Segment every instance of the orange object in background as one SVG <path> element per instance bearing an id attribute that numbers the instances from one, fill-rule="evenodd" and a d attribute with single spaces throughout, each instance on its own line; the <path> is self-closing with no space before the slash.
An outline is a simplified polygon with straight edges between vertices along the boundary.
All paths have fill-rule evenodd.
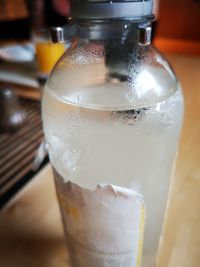
<path id="1" fill-rule="evenodd" d="M 38 71 L 43 74 L 49 74 L 52 69 L 57 61 L 61 57 L 65 50 L 65 48 L 64 44 L 60 44 L 60 43 L 55 44 L 50 42 L 39 42 L 35 44 L 36 46 L 36 53 L 38 65 Z"/>

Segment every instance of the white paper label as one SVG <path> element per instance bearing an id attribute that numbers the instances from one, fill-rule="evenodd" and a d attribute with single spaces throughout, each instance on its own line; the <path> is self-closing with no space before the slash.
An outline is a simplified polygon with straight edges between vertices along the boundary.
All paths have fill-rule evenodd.
<path id="1" fill-rule="evenodd" d="M 112 185 L 98 185 L 95 191 L 81 188 L 77 185 L 70 182 L 64 183 L 63 178 L 56 174 L 56 179 L 58 198 L 60 203 L 70 255 L 73 267 L 140 267 L 145 217 L 145 210 L 142 196 L 134 191 Z"/>

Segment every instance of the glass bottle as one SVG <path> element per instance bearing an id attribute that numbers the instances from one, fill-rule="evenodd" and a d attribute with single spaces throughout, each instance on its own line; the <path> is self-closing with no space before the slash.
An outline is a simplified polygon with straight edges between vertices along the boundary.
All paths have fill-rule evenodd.
<path id="1" fill-rule="evenodd" d="M 63 31 L 59 28 L 54 31 L 54 37 L 62 41 L 72 33 L 76 32 L 77 40 L 66 52 L 56 65 L 47 82 L 43 97 L 42 112 L 44 130 L 56 183 L 57 194 L 60 205 L 69 253 L 72 267 L 155 267 L 157 256 L 162 246 L 162 242 L 159 243 L 164 218 L 171 175 L 181 128 L 183 109 L 183 100 L 180 86 L 173 71 L 166 60 L 151 44 L 152 1 L 88 1 L 82 2 L 74 1 L 72 7 L 72 20 L 73 24 Z"/>

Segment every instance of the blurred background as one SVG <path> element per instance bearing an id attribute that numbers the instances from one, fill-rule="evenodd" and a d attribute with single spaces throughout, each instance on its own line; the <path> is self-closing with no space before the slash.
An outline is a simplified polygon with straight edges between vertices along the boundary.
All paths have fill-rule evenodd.
<path id="1" fill-rule="evenodd" d="M 70 13 L 70 3 L 66 0 L 0 0 L 0 117 L 0 207 L 2 206 L 32 178 L 34 174 L 42 168 L 48 161 L 48 157 L 44 155 L 45 160 L 39 169 L 40 162 L 33 163 L 38 151 L 38 147 L 43 142 L 43 136 L 41 120 L 40 100 L 43 86 L 51 70 L 58 59 L 71 44 L 53 44 L 50 39 L 49 29 L 54 26 L 61 26 L 67 23 L 67 18 Z M 39 151 L 43 151 L 42 146 Z"/>
<path id="2" fill-rule="evenodd" d="M 61 267 L 66 265 L 67 258 L 65 250 L 58 209 L 53 184 L 52 175 L 45 152 L 43 138 L 40 104 L 43 86 L 51 70 L 58 59 L 72 43 L 52 44 L 49 35 L 49 28 L 53 26 L 61 26 L 67 23 L 67 18 L 70 14 L 70 2 L 66 0 L 0 0 L 0 207 L 4 212 L 0 213 L 0 240 L 4 240 L 0 246 L 0 265 L 4 267 L 16 266 L 16 261 L 20 267 L 37 266 Z M 168 217 L 173 229 L 168 234 L 168 241 L 169 246 L 166 255 L 167 267 L 199 267 L 200 257 L 200 233 L 199 229 L 200 221 L 200 152 L 199 147 L 200 125 L 199 121 L 200 113 L 200 31 L 199 27 L 200 13 L 200 0 L 155 0 L 154 12 L 156 17 L 153 27 L 153 43 L 165 55 L 172 65 L 182 85 L 185 99 L 185 116 L 177 163 L 175 188 L 172 193 L 173 209 Z M 176 253 L 172 253 L 170 249 L 172 243 L 176 245 Z M 186 230 L 185 240 L 180 233 Z M 175 197 L 179 194 L 179 200 Z M 20 240 L 20 247 L 17 241 Z M 12 250 L 12 257 L 9 256 Z"/>
<path id="3" fill-rule="evenodd" d="M 69 0 L 0 0 L 0 40 L 4 41 L 9 40 L 28 40 L 31 38 L 33 31 L 41 28 L 62 25 L 66 24 L 66 18 L 70 13 L 70 5 Z M 199 53 L 199 48 L 198 43 L 200 40 L 200 32 L 197 27 L 200 14 L 200 0 L 155 0 L 154 8 L 154 12 L 158 21 L 156 28 L 156 39 L 155 41 L 163 51 L 169 51 L 189 53 Z"/>

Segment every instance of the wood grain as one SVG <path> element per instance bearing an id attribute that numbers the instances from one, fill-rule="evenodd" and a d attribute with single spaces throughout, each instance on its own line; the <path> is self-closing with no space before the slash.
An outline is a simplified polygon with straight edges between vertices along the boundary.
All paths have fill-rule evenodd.
<path id="1" fill-rule="evenodd" d="M 185 100 L 185 115 L 177 162 L 176 170 L 172 182 L 172 187 L 167 222 L 166 222 L 164 238 L 165 242 L 160 259 L 160 267 L 200 267 L 200 58 L 175 56 L 170 56 L 169 59 L 172 62 L 183 88 Z"/>
<path id="2" fill-rule="evenodd" d="M 17 183 L 21 182 L 23 178 L 27 175 L 31 173 L 33 165 L 33 161 L 35 157 L 38 147 L 43 139 L 42 123 L 41 120 L 40 101 L 31 100 L 26 98 L 19 98 L 19 104 L 23 111 L 26 117 L 25 124 L 19 129 L 15 132 L 5 133 L 0 134 L 0 207 L 6 199 Z M 30 89 L 26 88 L 27 92 Z"/>
<path id="3" fill-rule="evenodd" d="M 0 266 L 5 267 L 12 267 L 16 266 L 21 267 L 60 267 L 68 265 L 67 254 L 63 239 L 63 235 L 59 211 L 54 190 L 54 183 L 52 178 L 52 174 L 50 166 L 47 166 L 20 194 L 4 209 L 0 215 Z"/>
<path id="4" fill-rule="evenodd" d="M 176 170 L 173 179 L 167 218 L 164 234 L 165 240 L 159 261 L 159 267 L 200 267 L 200 137 L 200 58 L 175 56 L 169 56 L 184 89 L 185 101 L 185 119 L 181 138 Z M 54 185 L 51 168 L 48 165 L 0 214 L 0 266 L 5 267 L 69 267 L 67 254 L 64 243 L 60 216 L 55 194 Z"/>
<path id="5" fill-rule="evenodd" d="M 173 53 L 185 55 L 200 56 L 200 41 L 194 41 L 177 39 L 163 38 L 156 37 L 153 42 L 156 48 L 158 48 L 161 52 L 166 53 Z"/>

